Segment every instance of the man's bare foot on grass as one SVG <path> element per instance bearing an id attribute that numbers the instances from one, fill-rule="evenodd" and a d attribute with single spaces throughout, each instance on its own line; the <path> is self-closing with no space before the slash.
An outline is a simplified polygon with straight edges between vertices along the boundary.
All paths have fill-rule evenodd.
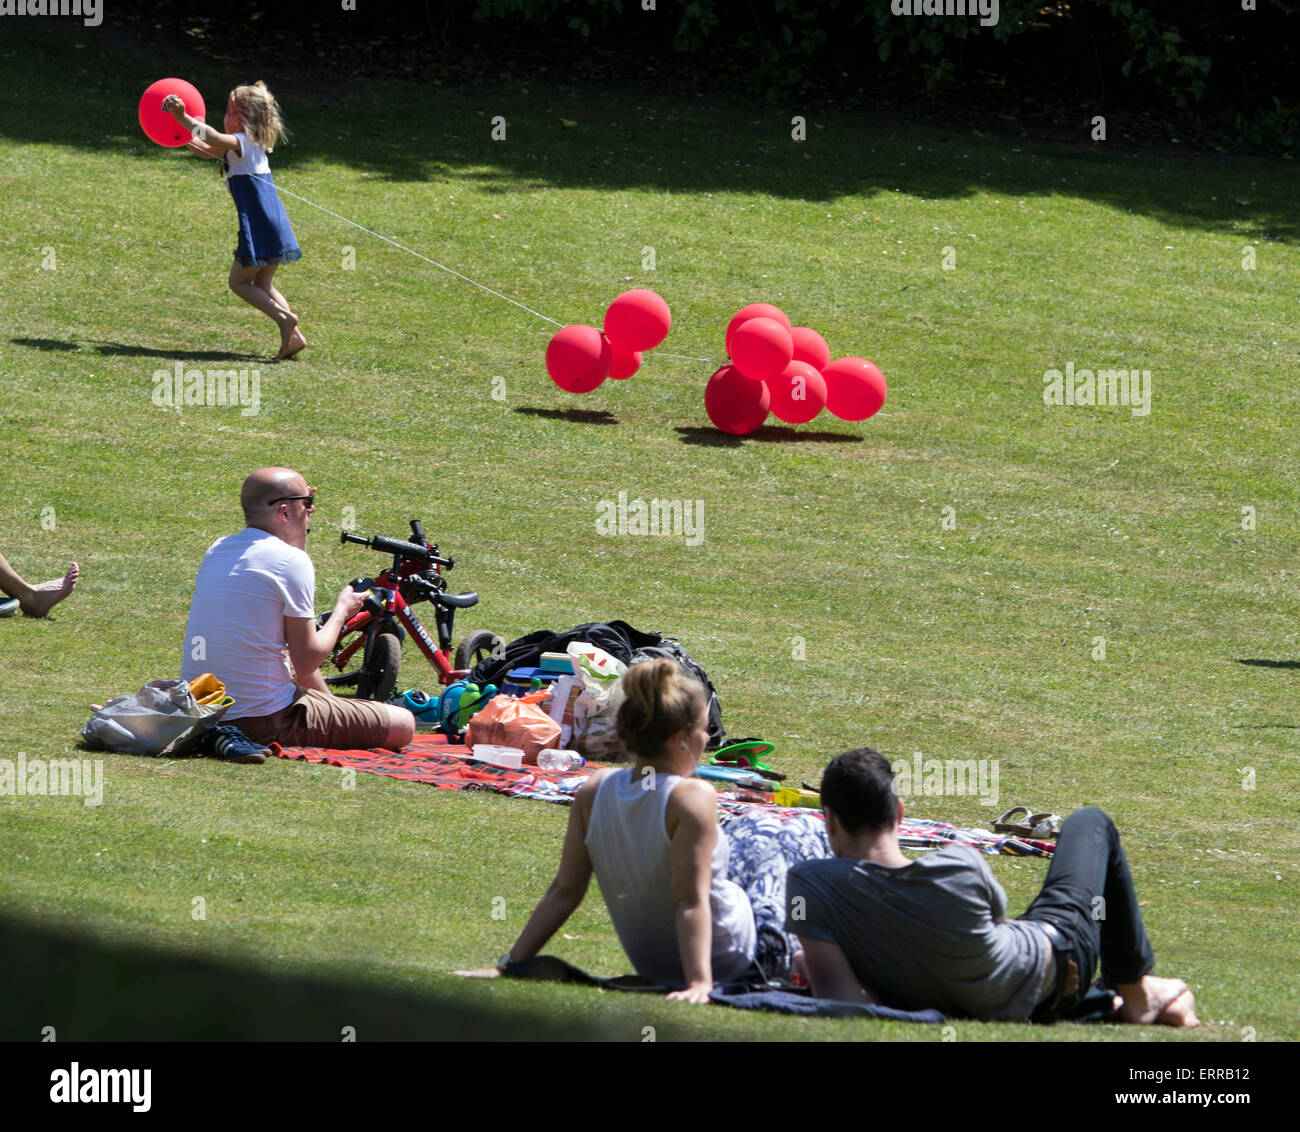
<path id="1" fill-rule="evenodd" d="M 26 616 L 39 618 L 46 616 L 53 607 L 72 593 L 79 579 L 79 565 L 74 561 L 62 578 L 48 581 L 30 586 L 30 592 L 19 600 L 22 611 Z"/>
<path id="2" fill-rule="evenodd" d="M 1118 989 L 1124 1001 L 1118 1015 L 1121 1021 L 1139 1025 L 1157 1024 L 1178 1027 L 1198 1027 L 1200 1023 L 1195 1013 L 1194 997 L 1183 980 L 1146 975 L 1138 983 L 1121 985 Z"/>

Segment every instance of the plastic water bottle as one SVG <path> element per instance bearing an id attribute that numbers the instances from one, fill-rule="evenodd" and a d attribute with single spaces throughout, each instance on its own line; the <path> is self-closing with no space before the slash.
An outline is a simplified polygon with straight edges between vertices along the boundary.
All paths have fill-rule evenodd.
<path id="1" fill-rule="evenodd" d="M 538 768 L 550 771 L 569 772 L 585 765 L 585 759 L 575 751 L 552 748 L 546 748 L 539 752 L 537 762 Z"/>

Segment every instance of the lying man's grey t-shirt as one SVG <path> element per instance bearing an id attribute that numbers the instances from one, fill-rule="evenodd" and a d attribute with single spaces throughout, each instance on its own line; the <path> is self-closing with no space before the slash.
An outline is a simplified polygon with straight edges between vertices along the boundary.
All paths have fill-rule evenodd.
<path id="1" fill-rule="evenodd" d="M 836 858 L 799 863 L 788 872 L 786 929 L 802 937 L 832 942 L 841 947 L 863 987 L 881 1004 L 907 1010 L 934 1008 L 945 1013 L 987 1019 L 1026 1020 L 1039 1000 L 1051 946 L 1041 929 L 1027 921 L 994 922 L 1006 915 L 1006 895 L 977 851 L 951 844 L 895 870 L 864 860 Z"/>

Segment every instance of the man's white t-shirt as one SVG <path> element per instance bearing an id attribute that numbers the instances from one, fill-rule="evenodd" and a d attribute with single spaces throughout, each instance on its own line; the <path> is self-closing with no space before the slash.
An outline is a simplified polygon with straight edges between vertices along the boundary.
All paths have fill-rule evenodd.
<path id="1" fill-rule="evenodd" d="M 209 671 L 218 677 L 235 701 L 223 719 L 266 716 L 289 706 L 296 692 L 284 629 L 284 617 L 314 618 L 315 575 L 310 556 L 267 531 L 248 528 L 212 543 L 200 565 L 186 630 L 181 679 L 190 680 Z"/>

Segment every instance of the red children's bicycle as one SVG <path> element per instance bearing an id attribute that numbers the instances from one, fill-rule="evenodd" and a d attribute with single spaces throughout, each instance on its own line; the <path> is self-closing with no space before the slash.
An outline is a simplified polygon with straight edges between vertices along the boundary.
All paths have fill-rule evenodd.
<path id="1" fill-rule="evenodd" d="M 451 656 L 454 612 L 478 604 L 478 593 L 448 594 L 443 570 L 453 569 L 454 558 L 439 556 L 438 547 L 427 543 L 419 520 L 410 520 L 412 541 L 376 536 L 368 538 L 342 532 L 340 542 L 359 544 L 393 557 L 392 565 L 374 578 L 354 578 L 353 589 L 369 591 L 362 609 L 345 626 L 325 667 L 325 682 L 332 687 L 356 685 L 356 697 L 386 702 L 395 694 L 403 644 L 407 632 L 436 671 L 442 685 L 465 677 L 470 669 L 485 657 L 502 655 L 504 643 L 496 633 L 478 629 L 465 637 Z M 430 601 L 435 607 L 436 645 L 411 607 L 421 601 Z M 320 625 L 329 617 L 328 611 L 317 618 Z"/>

